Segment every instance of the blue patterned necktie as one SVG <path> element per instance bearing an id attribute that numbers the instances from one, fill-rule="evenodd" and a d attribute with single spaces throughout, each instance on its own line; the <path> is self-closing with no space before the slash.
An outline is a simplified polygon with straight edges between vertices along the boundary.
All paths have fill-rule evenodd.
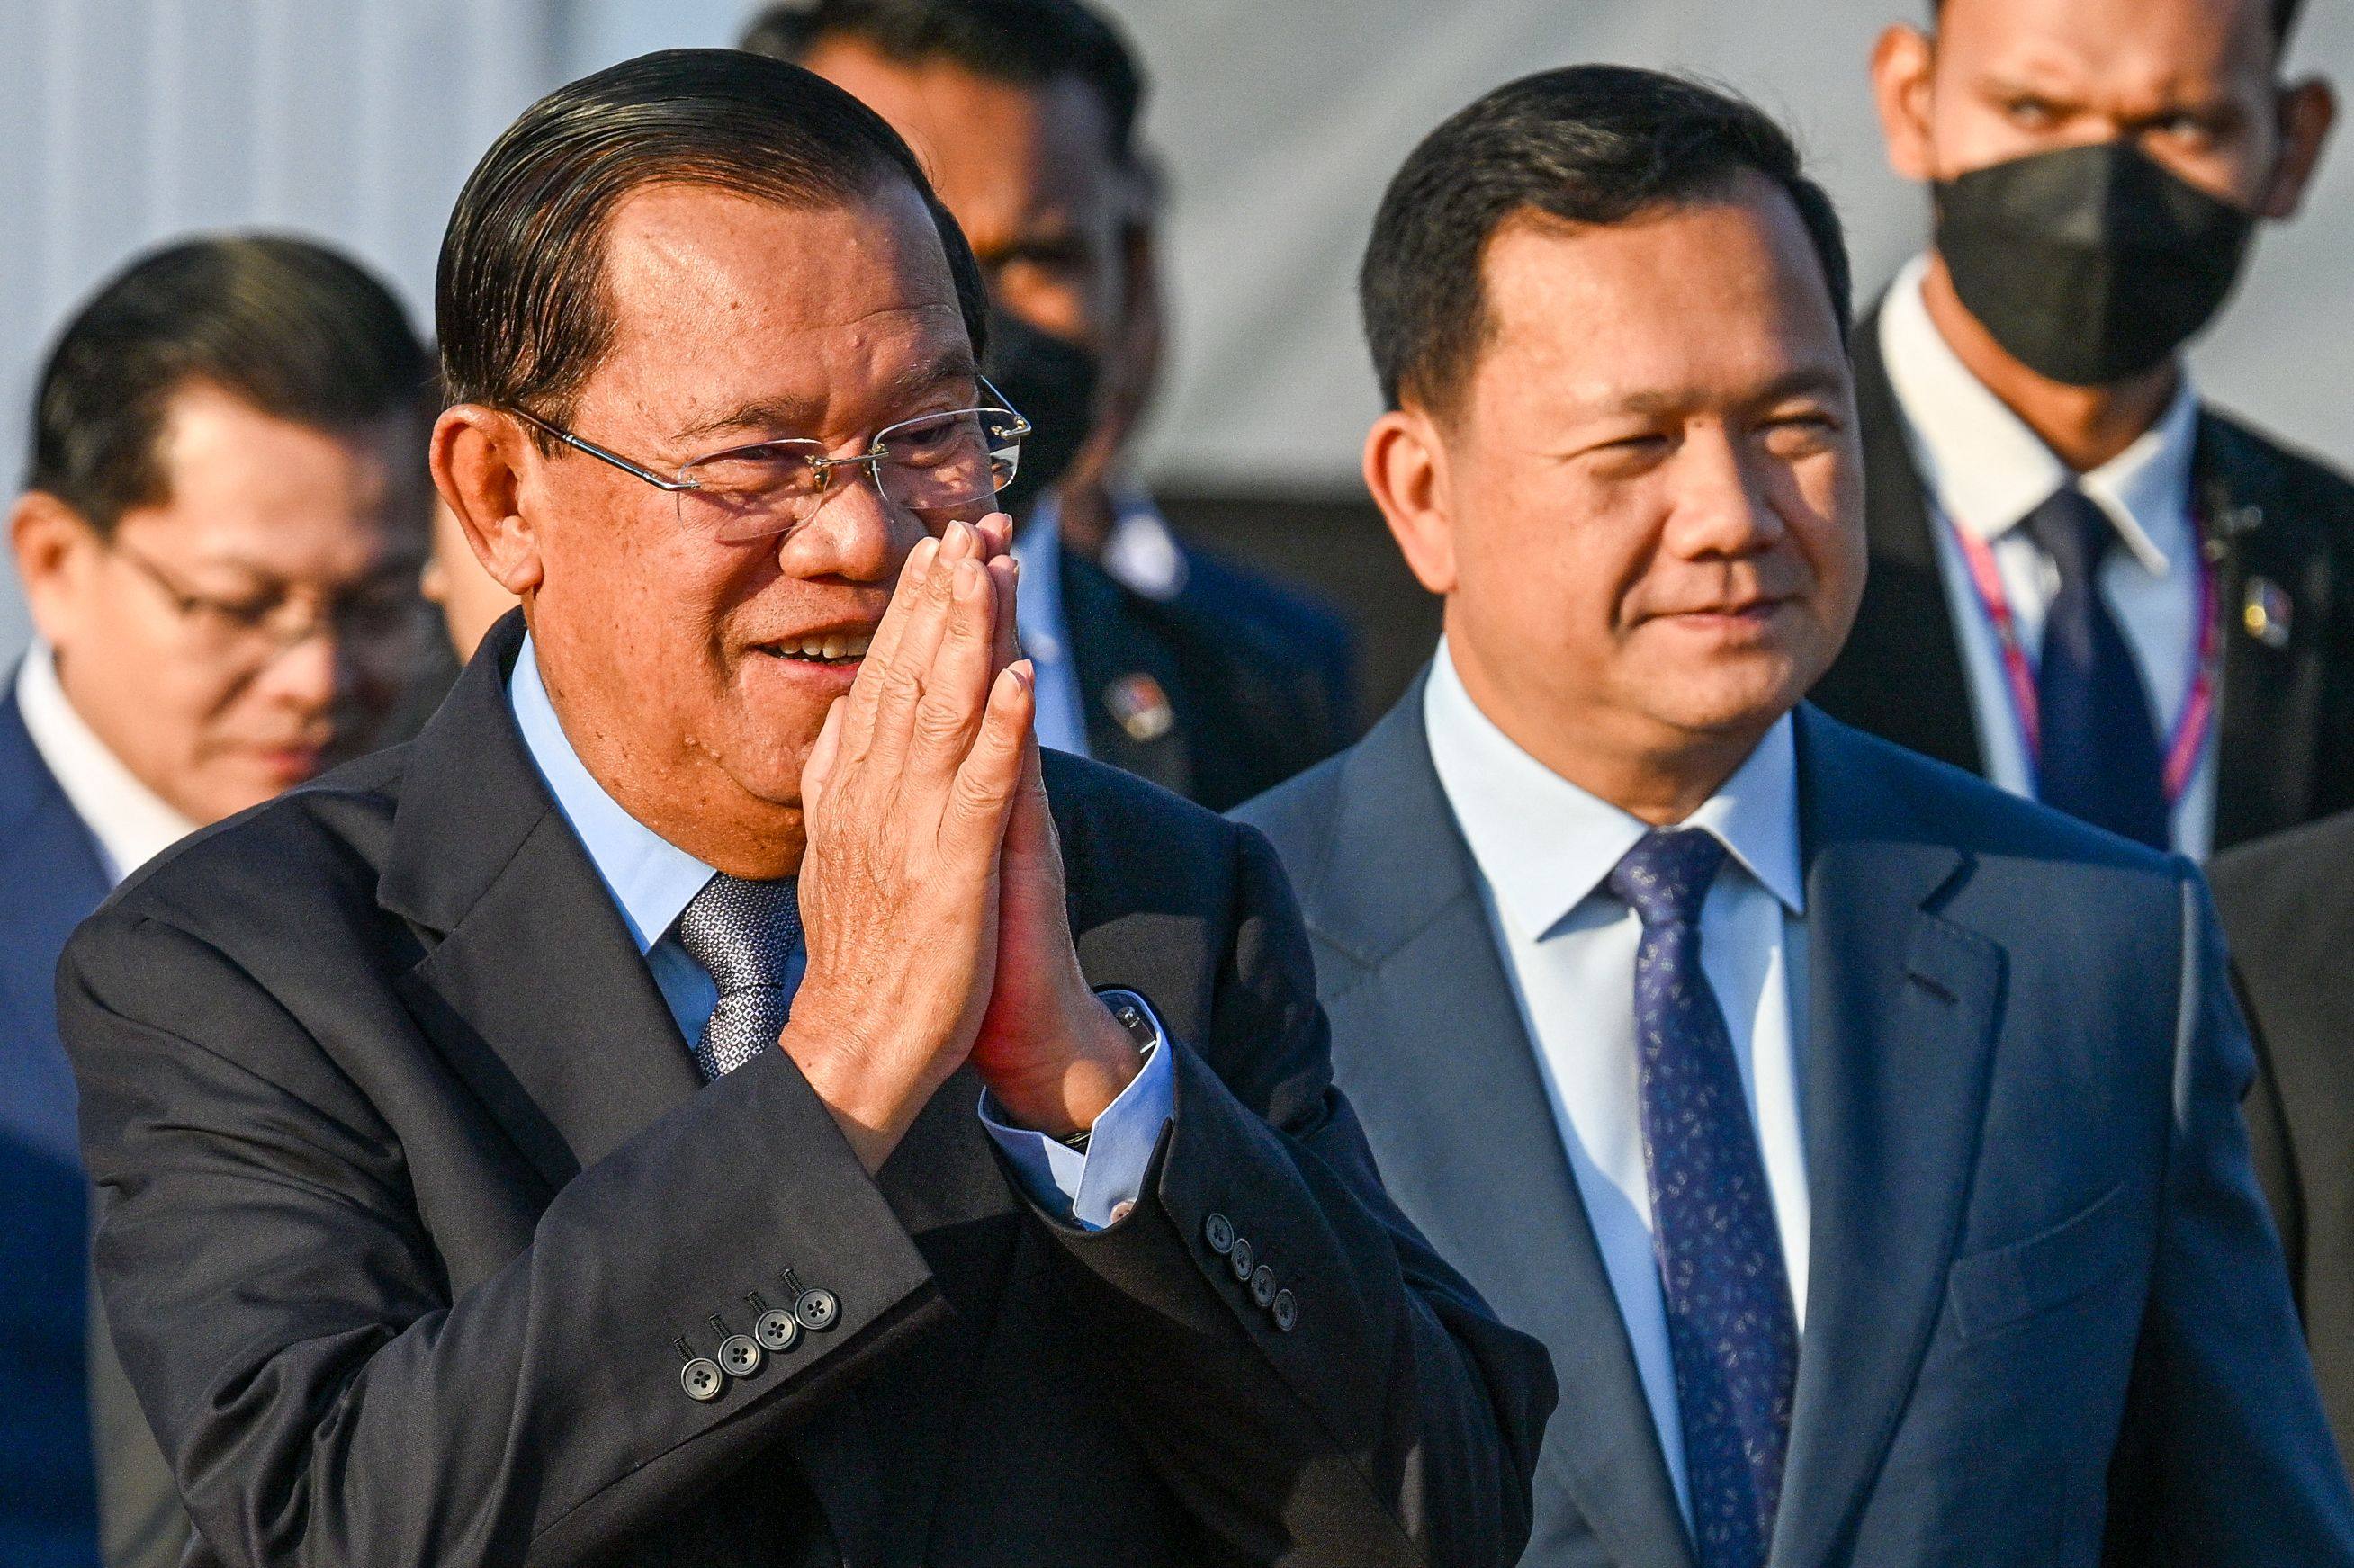
<path id="1" fill-rule="evenodd" d="M 717 988 L 717 1002 L 693 1049 L 706 1081 L 729 1073 L 777 1041 L 790 1008 L 784 983 L 801 937 L 795 880 L 751 881 L 719 873 L 713 876 L 684 907 L 677 925 L 679 943 L 710 974 Z"/>
<path id="2" fill-rule="evenodd" d="M 1616 866 L 1607 885 L 1642 920 L 1635 989 L 1638 1084 L 1654 1238 L 1677 1389 L 1699 1568 L 1758 1568 L 1766 1560 L 1783 1480 L 1798 1349 L 1795 1309 L 1764 1167 L 1727 1025 L 1701 963 L 1700 911 L 1727 852 L 1712 835 L 1700 830 L 1647 832 Z"/>
<path id="3" fill-rule="evenodd" d="M 2169 845 L 2169 811 L 2164 790 L 2164 763 L 2147 692 L 2136 659 L 2097 586 L 2098 567 L 2118 536 L 2105 514 L 2074 485 L 2064 486 L 2030 514 L 2024 523 L 2058 570 L 2059 588 L 2048 609 L 2038 670 L 2040 752 L 2036 772 L 2038 800 L 2080 819 L 2160 850 Z"/>

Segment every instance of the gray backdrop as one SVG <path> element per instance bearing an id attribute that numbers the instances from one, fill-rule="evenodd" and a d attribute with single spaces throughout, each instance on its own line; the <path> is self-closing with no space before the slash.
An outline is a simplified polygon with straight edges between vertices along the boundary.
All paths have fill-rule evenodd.
<path id="1" fill-rule="evenodd" d="M 1792 122 L 1850 223 L 1861 282 L 1874 288 L 1919 242 L 1923 202 L 1884 169 L 1864 79 L 1864 59 L 1881 25 L 1925 7 L 1885 0 L 1111 0 L 1146 54 L 1158 83 L 1148 127 L 1174 175 L 1171 258 L 1177 323 L 1172 375 L 1143 456 L 1148 476 L 1188 492 L 1340 496 L 1354 489 L 1357 445 L 1375 403 L 1353 319 L 1351 283 L 1369 217 L 1387 176 L 1420 133 L 1490 85 L 1544 65 L 1601 59 L 1689 68 L 1739 87 Z M 426 320 L 433 252 L 457 183 L 496 128 L 546 85 L 647 48 L 727 41 L 750 5 L 732 0 L 0 0 L 0 94 L 16 129 L 0 148 L 0 465 L 20 471 L 25 401 L 40 347 L 88 283 L 139 245 L 196 225 L 267 223 L 302 228 L 349 244 L 393 277 Z M 2354 229 L 2354 155 L 2331 158 L 2303 222 L 2267 236 L 2243 295 L 2195 358 L 2210 393 L 2297 440 L 2340 458 L 2354 456 L 2354 349 L 2343 324 Z M 2339 0 L 2316 0 L 2298 43 L 2295 64 L 2354 81 L 2354 11 Z M 0 581 L 0 658 L 25 635 L 12 586 Z"/>

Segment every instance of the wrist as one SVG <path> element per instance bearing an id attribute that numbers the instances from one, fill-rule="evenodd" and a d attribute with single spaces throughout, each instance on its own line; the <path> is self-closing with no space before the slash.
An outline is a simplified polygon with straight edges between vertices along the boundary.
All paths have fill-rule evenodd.
<path id="1" fill-rule="evenodd" d="M 1144 1057 L 1136 1040 L 1102 1000 L 1088 991 L 1082 1005 L 1073 1009 L 1066 1052 L 1044 1071 L 989 1079 L 990 1093 L 1011 1124 L 1060 1139 L 1087 1130 L 1141 1072 Z"/>

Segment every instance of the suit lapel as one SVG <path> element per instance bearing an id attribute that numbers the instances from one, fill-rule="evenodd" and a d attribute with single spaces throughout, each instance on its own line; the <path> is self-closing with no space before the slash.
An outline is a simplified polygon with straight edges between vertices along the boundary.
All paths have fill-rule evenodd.
<path id="1" fill-rule="evenodd" d="M 1076 550 L 1061 551 L 1065 635 L 1090 754 L 1097 759 L 1145 778 L 1179 794 L 1193 794 L 1193 760 L 1182 671 L 1165 642 L 1148 634 L 1126 591 L 1099 567 Z"/>
<path id="2" fill-rule="evenodd" d="M 394 843 L 379 895 L 387 907 L 442 937 L 398 986 L 418 1022 L 501 1124 L 552 1191 L 695 1092 L 701 1079 L 614 902 L 577 837 L 547 795 L 509 714 L 504 682 L 520 642 L 520 620 L 502 624 L 414 746 L 395 821 Z"/>
<path id="3" fill-rule="evenodd" d="M 1925 487 L 1907 442 L 1906 427 L 1880 350 L 1880 314 L 1877 308 L 1856 326 L 1852 341 L 1858 408 L 1865 465 L 1869 579 L 1857 620 L 1840 657 L 1814 694 L 1822 706 L 1848 722 L 1972 773 L 1983 770 L 1971 696 L 1944 585 Z"/>
<path id="4" fill-rule="evenodd" d="M 1967 859 L 1914 813 L 1900 780 L 1875 752 L 1819 714 L 1801 709 L 1798 733 L 1809 976 L 1801 1090 L 1813 1213 L 1810 1275 L 1790 1451 L 1772 1560 L 1782 1564 L 1830 1560 L 1872 1484 L 1914 1383 L 1940 1306 L 1973 1174 L 1998 1016 L 2002 959 L 1999 947 L 1936 914 L 1940 892 L 1970 873 Z"/>
<path id="5" fill-rule="evenodd" d="M 523 638 L 519 614 L 496 626 L 411 750 L 378 897 L 384 906 L 441 938 L 397 986 L 419 1025 L 486 1107 L 546 1185 L 541 1201 L 702 1086 L 702 1080 L 653 979 L 586 851 L 548 796 L 511 716 L 504 683 Z M 852 1398 L 790 1436 L 789 1448 L 818 1496 L 846 1562 L 881 1561 L 882 1480 L 874 1435 L 861 1402 Z"/>
<path id="6" fill-rule="evenodd" d="M 2277 471 L 2243 434 L 2202 411 L 2194 455 L 2194 485 L 2202 546 L 2215 569 L 2224 660 L 2217 745 L 2216 847 L 2220 849 L 2305 821 L 2318 791 L 2315 775 L 2327 652 L 2317 629 L 2327 623 L 2336 586 L 2322 577 L 2332 552 L 2315 545 L 2277 482 Z M 2266 607 L 2262 622 L 2252 624 L 2251 604 Z"/>
<path id="7" fill-rule="evenodd" d="M 1536 1486 L 1564 1489 L 1617 1563 L 1681 1568 L 1691 1557 L 1622 1318 L 1553 1116 L 1549 1097 L 1484 909 L 1474 866 L 1429 759 L 1419 683 L 1350 757 L 1330 842 L 1348 849 L 1326 856 L 1304 898 L 1320 937 L 1361 965 L 1364 979 L 1328 999 L 1343 1085 L 1370 1126 L 1381 1128 L 1376 1160 L 1442 1253 L 1466 1268 L 1500 1318 L 1538 1337 L 1551 1352 L 1567 1419 L 1554 1421 L 1545 1436 Z"/>

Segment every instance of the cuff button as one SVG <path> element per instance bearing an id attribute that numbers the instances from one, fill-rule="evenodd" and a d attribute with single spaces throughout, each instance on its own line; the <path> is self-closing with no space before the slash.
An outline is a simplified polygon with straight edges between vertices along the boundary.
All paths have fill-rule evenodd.
<path id="1" fill-rule="evenodd" d="M 1273 1319 L 1279 1331 L 1288 1333 L 1293 1330 L 1298 1321 L 1298 1305 L 1294 1295 L 1288 1288 L 1277 1290 L 1273 1298 L 1271 1308 Z"/>
<path id="2" fill-rule="evenodd" d="M 751 1336 L 737 1334 L 730 1337 L 719 1347 L 718 1360 L 723 1369 L 730 1377 L 744 1378 L 751 1376 L 759 1370 L 765 1359 L 765 1351 Z"/>
<path id="3" fill-rule="evenodd" d="M 719 1365 L 708 1358 L 695 1357 L 681 1368 L 680 1378 L 682 1388 L 688 1397 L 699 1403 L 706 1403 L 717 1398 L 724 1390 L 726 1378 Z"/>
<path id="4" fill-rule="evenodd" d="M 1270 1307 L 1277 1293 L 1274 1273 L 1269 1266 L 1260 1265 L 1252 1274 L 1249 1283 L 1251 1294 L 1256 1304 L 1263 1308 Z"/>
<path id="5" fill-rule="evenodd" d="M 1256 1258 L 1254 1245 L 1247 1238 L 1236 1237 L 1227 1255 L 1228 1264 L 1237 1282 L 1247 1282 L 1252 1273 Z"/>
<path id="6" fill-rule="evenodd" d="M 801 1326 L 813 1331 L 822 1331 L 833 1326 L 839 1316 L 839 1304 L 833 1293 L 822 1288 L 811 1288 L 802 1292 L 795 1300 L 794 1314 Z"/>
<path id="7" fill-rule="evenodd" d="M 1234 1228 L 1230 1220 L 1221 1213 L 1211 1213 L 1204 1223 L 1204 1240 L 1213 1252 L 1222 1256 L 1230 1253 L 1235 1239 Z"/>
<path id="8" fill-rule="evenodd" d="M 802 1331 L 794 1313 L 779 1308 L 765 1311 L 756 1324 L 755 1336 L 762 1347 L 770 1351 L 781 1352 L 791 1350 Z"/>

